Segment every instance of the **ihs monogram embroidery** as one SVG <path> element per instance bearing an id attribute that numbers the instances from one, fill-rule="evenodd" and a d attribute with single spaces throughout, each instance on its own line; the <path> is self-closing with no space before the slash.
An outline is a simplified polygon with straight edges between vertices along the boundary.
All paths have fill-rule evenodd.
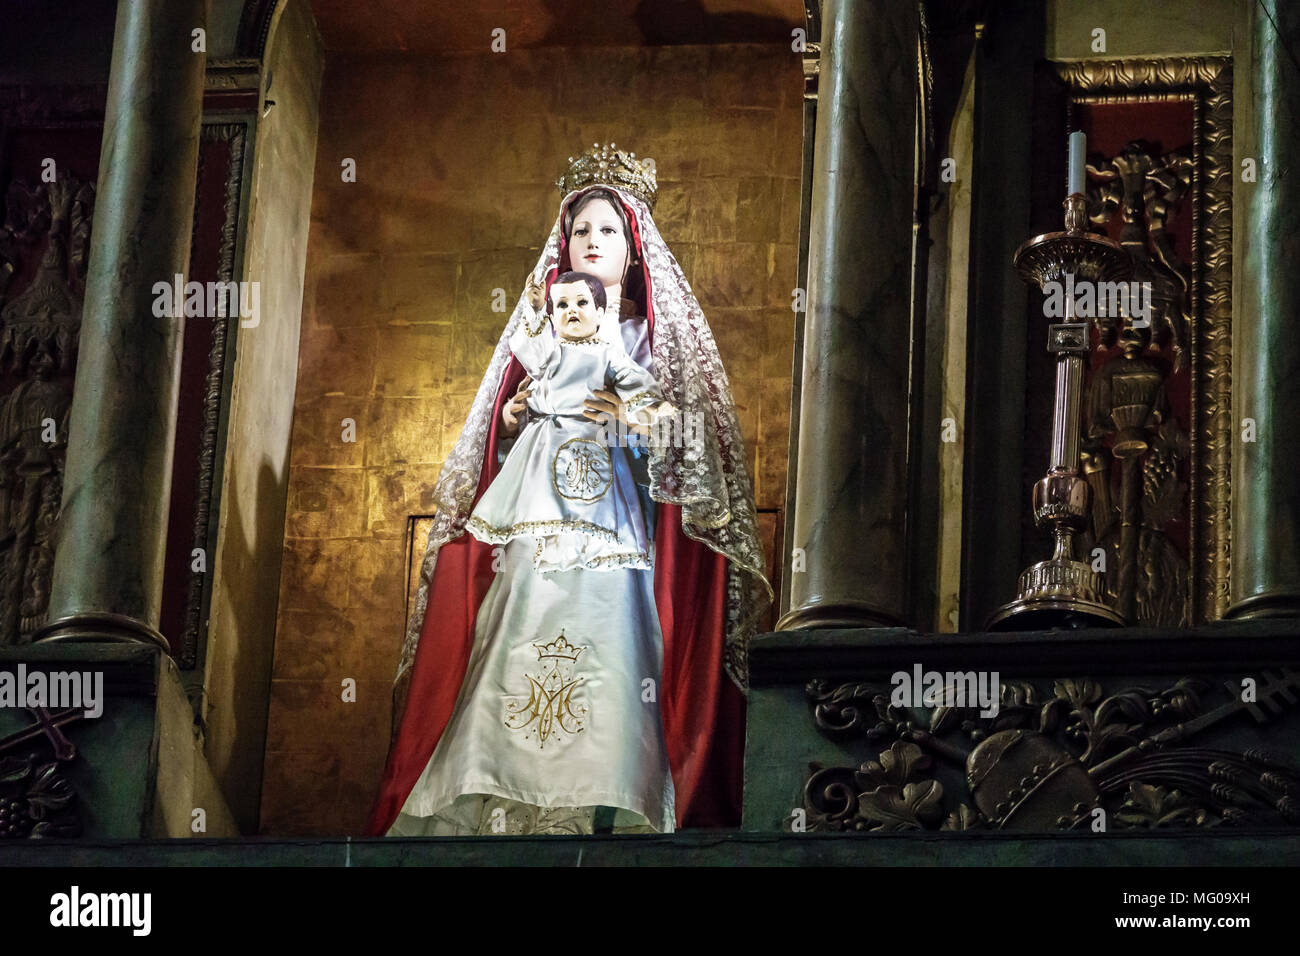
<path id="1" fill-rule="evenodd" d="M 525 674 L 530 686 L 528 701 L 521 704 L 507 703 L 505 724 L 510 729 L 524 731 L 524 740 L 534 740 L 542 750 L 549 740 L 558 740 L 575 735 L 584 729 L 587 708 L 573 699 L 584 678 L 572 676 L 579 657 L 586 647 L 570 644 L 562 632 L 556 640 L 544 645 L 533 644 L 543 671 L 539 674 Z"/>
<path id="2" fill-rule="evenodd" d="M 575 451 L 568 463 L 565 473 L 566 484 L 578 494 L 590 494 L 602 484 L 596 471 L 596 464 L 593 460 L 593 455 L 589 449 L 584 448 Z"/>
<path id="3" fill-rule="evenodd" d="M 573 438 L 563 443 L 556 453 L 553 465 L 553 479 L 557 492 L 568 499 L 590 502 L 600 498 L 610 486 L 612 479 L 612 465 L 607 448 L 595 440 L 583 438 Z"/>

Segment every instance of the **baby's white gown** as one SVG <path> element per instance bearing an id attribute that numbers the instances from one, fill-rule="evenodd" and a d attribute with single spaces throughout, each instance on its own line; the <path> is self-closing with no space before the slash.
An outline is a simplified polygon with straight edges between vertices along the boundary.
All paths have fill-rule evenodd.
<path id="1" fill-rule="evenodd" d="M 534 565 L 539 571 L 652 567 L 647 530 L 626 453 L 618 446 L 609 447 L 601 424 L 583 416 L 584 402 L 596 389 L 614 388 L 631 412 L 660 401 L 656 380 L 627 354 L 622 340 L 599 332 L 577 342 L 557 337 L 543 316 L 531 325 L 526 319 L 511 337 L 510 349 L 533 380 L 528 421 L 497 476 L 471 512 L 466 527 L 478 540 L 499 545 L 523 536 L 535 540 Z"/>
<path id="2" fill-rule="evenodd" d="M 479 539 L 504 544 L 496 574 L 479 611 L 466 676 L 448 725 L 389 835 L 450 835 L 484 833 L 591 832 L 595 806 L 616 807 L 615 826 L 673 832 L 674 796 L 658 699 L 662 665 L 662 637 L 653 590 L 653 552 L 625 448 L 603 444 L 601 426 L 580 416 L 591 391 L 612 386 L 628 404 L 653 401 L 658 392 L 653 377 L 627 355 L 623 342 L 597 335 L 579 345 L 558 340 L 545 322 L 517 330 L 509 345 L 534 381 L 529 419 L 499 473 L 473 511 L 466 528 Z"/>

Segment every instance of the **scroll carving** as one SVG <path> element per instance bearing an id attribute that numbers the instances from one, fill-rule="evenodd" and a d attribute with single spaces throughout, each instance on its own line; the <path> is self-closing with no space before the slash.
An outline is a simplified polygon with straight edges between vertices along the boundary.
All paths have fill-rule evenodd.
<path id="1" fill-rule="evenodd" d="M 804 788 L 804 823 L 807 830 L 836 831 L 956 830 L 985 829 L 1035 833 L 1092 827 L 1101 819 L 1106 830 L 1233 825 L 1300 826 L 1300 805 L 1293 796 L 1300 784 L 1300 769 L 1286 758 L 1257 748 L 1235 751 L 1195 746 L 1194 736 L 1217 724 L 1246 716 L 1263 725 L 1296 706 L 1300 671 L 1284 668 L 1263 675 L 1255 700 L 1243 701 L 1240 686 L 1229 681 L 1220 688 L 1187 676 L 1162 688 L 1120 687 L 1107 691 L 1099 680 L 1087 677 L 1056 680 L 1048 692 L 1029 680 L 1002 683 L 998 714 L 984 718 L 977 708 L 941 706 L 927 710 L 897 707 L 871 684 L 812 682 L 806 687 L 818 728 L 832 737 L 860 736 L 883 750 L 858 768 L 813 766 Z M 964 773 L 965 792 L 947 793 L 936 772 L 942 763 Z"/>

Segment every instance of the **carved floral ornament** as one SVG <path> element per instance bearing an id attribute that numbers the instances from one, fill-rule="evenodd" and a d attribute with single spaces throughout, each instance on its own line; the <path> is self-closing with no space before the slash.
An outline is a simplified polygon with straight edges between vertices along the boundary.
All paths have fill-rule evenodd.
<path id="1" fill-rule="evenodd" d="M 77 758 L 76 748 L 64 734 L 62 728 L 83 719 L 85 711 L 78 709 L 51 711 L 41 708 L 28 708 L 36 723 L 0 740 L 0 840 L 55 838 L 69 838 L 81 835 L 82 825 L 77 795 L 65 772 L 65 765 Z M 53 760 L 42 756 L 44 745 L 53 751 Z"/>
<path id="2" fill-rule="evenodd" d="M 1189 737 L 1244 712 L 1258 723 L 1268 722 L 1296 703 L 1300 671 L 1284 668 L 1264 674 L 1248 701 L 1239 685 L 1228 680 L 1218 692 L 1205 681 L 1185 676 L 1161 690 L 1129 686 L 1107 693 L 1094 678 L 1057 679 L 1048 694 L 1029 680 L 1002 684 L 999 713 L 984 718 L 976 708 L 939 706 L 928 713 L 896 707 L 870 684 L 813 682 L 806 686 L 818 728 L 834 736 L 862 736 L 877 745 L 889 745 L 859 768 L 814 766 L 804 788 L 804 816 L 807 830 L 835 831 L 948 830 L 991 829 L 1031 832 L 1103 827 L 1108 830 L 1175 826 L 1300 825 L 1300 769 L 1286 758 L 1255 748 L 1241 752 L 1184 746 Z M 964 774 L 966 794 L 948 794 L 938 778 L 941 762 Z"/>

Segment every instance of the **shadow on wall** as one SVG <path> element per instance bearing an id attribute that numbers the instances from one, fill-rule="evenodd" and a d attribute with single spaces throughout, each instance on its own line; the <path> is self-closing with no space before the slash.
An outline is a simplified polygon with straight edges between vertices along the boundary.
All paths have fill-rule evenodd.
<path id="1" fill-rule="evenodd" d="M 227 579 L 235 581 L 239 591 L 230 604 L 224 632 L 227 636 L 222 646 L 214 648 L 210 632 L 206 667 L 220 667 L 218 672 L 209 671 L 206 724 L 221 723 L 224 748 L 218 780 L 244 834 L 258 833 L 276 615 L 283 547 L 278 535 L 273 542 L 249 539 L 246 528 L 267 530 L 282 528 L 288 481 L 287 474 L 280 478 L 266 458 L 258 469 L 256 493 L 250 501 L 239 486 L 239 469 L 232 469 L 226 503 L 230 511 L 223 523 L 222 566 Z M 233 704 L 233 713 L 223 714 L 215 711 L 225 699 Z M 266 635 L 265 646 L 249 646 L 256 635 Z M 218 692 L 223 684 L 229 692 Z"/>

